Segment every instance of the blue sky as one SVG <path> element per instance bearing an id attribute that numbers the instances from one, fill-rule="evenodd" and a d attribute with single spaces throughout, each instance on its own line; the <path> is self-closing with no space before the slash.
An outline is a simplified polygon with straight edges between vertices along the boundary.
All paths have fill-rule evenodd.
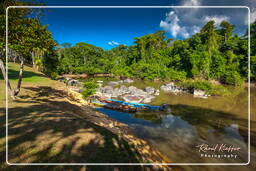
<path id="1" fill-rule="evenodd" d="M 67 42 L 71 43 L 84 42 L 92 44 L 107 49 L 109 49 L 115 46 L 115 44 L 122 44 L 131 45 L 133 42 L 133 38 L 154 32 L 161 29 L 159 25 L 160 20 L 165 17 L 165 13 L 169 11 L 166 9 L 53 9 L 48 12 L 46 16 L 42 18 L 43 24 L 49 24 L 49 28 L 53 33 L 53 37 L 60 43 Z"/>
<path id="2" fill-rule="evenodd" d="M 66 42 L 74 44 L 80 42 L 86 42 L 109 50 L 119 44 L 131 45 L 135 37 L 137 37 L 160 30 L 166 30 L 166 37 L 171 37 L 177 39 L 183 39 L 189 37 L 200 30 L 200 29 L 208 20 L 216 20 L 216 27 L 223 20 L 227 20 L 236 25 L 235 33 L 242 34 L 245 32 L 247 25 L 247 9 L 52 9 L 45 12 L 45 16 L 41 18 L 42 23 L 48 25 L 50 30 L 53 34 L 54 39 L 60 44 Z M 252 18 L 256 17 L 256 1 L 250 0 L 165 0 L 136 0 L 118 0 L 96 0 L 92 1 L 82 0 L 40 0 L 47 5 L 115 5 L 202 5 L 200 6 L 209 5 L 243 5 L 250 6 L 252 13 Z"/>

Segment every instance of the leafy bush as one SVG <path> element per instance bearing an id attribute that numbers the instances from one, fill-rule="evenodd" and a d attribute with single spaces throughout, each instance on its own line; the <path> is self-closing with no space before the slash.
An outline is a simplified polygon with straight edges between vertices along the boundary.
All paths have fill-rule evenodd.
<path id="1" fill-rule="evenodd" d="M 111 70 L 112 73 L 116 76 L 128 77 L 132 77 L 131 70 L 132 69 L 128 66 L 114 66 Z"/>
<path id="2" fill-rule="evenodd" d="M 94 82 L 90 81 L 91 82 L 85 82 L 84 85 L 83 89 L 81 93 L 85 99 L 86 98 L 87 98 L 91 96 L 95 93 L 97 88 L 98 88 L 98 84 Z"/>
<path id="3" fill-rule="evenodd" d="M 56 79 L 58 75 L 56 72 L 51 72 L 50 75 L 51 80 L 52 79 Z"/>
<path id="4" fill-rule="evenodd" d="M 88 81 L 90 82 L 85 82 L 84 84 L 84 88 L 89 89 L 94 89 L 98 88 L 98 84 L 92 81 Z"/>
<path id="5" fill-rule="evenodd" d="M 84 98 L 87 98 L 93 95 L 96 91 L 95 89 L 82 89 L 84 90 L 80 93 L 82 94 Z"/>
<path id="6" fill-rule="evenodd" d="M 230 71 L 225 74 L 224 82 L 227 84 L 233 85 L 237 86 L 242 84 L 243 82 L 243 80 L 240 75 L 237 71 Z"/>
<path id="7" fill-rule="evenodd" d="M 173 81 L 181 81 L 186 79 L 186 72 L 182 71 L 178 71 L 171 68 L 167 71 L 167 79 L 169 79 Z"/>

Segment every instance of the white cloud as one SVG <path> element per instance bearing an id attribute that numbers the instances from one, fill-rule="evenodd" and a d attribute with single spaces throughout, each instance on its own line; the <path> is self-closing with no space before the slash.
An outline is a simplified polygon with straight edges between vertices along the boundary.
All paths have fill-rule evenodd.
<path id="1" fill-rule="evenodd" d="M 160 27 L 164 29 L 165 31 L 169 33 L 175 38 L 178 36 L 180 36 L 184 38 L 185 38 L 189 37 L 189 33 L 187 31 L 186 27 L 183 27 L 179 25 L 179 19 L 177 15 L 176 15 L 174 11 L 171 11 L 171 12 L 167 14 L 165 20 L 163 21 L 162 19 L 160 22 Z"/>
<path id="2" fill-rule="evenodd" d="M 251 11 L 250 22 L 251 23 L 253 23 L 256 19 L 256 8 L 255 8 Z"/>
<path id="3" fill-rule="evenodd" d="M 208 22 L 209 21 L 214 20 L 216 25 L 219 26 L 221 22 L 225 20 L 228 21 L 230 18 L 226 16 L 205 16 L 203 19 L 204 22 Z"/>
<path id="4" fill-rule="evenodd" d="M 114 41 L 110 41 L 109 43 L 108 41 L 108 45 L 113 46 L 117 46 L 121 44 L 119 43 Z"/>
<path id="5" fill-rule="evenodd" d="M 193 25 L 195 26 L 192 26 L 191 34 L 193 35 L 201 31 L 200 30 L 201 28 L 199 26 Z"/>
<path id="6" fill-rule="evenodd" d="M 182 5 L 183 6 L 200 6 L 201 4 L 201 0 L 185 0 L 181 3 Z"/>
<path id="7" fill-rule="evenodd" d="M 222 20 L 228 20 L 230 23 L 235 25 L 234 33 L 240 34 L 244 34 L 247 28 L 248 18 L 248 14 L 247 9 L 237 8 L 174 8 L 172 10 L 176 16 L 178 16 L 179 21 L 175 24 L 171 24 L 172 22 L 166 20 L 166 17 L 159 21 L 160 23 L 160 27 L 162 28 L 172 35 L 171 28 L 173 28 L 173 31 L 179 35 L 178 28 L 182 28 L 187 31 L 183 34 L 189 33 L 190 36 L 197 32 L 199 32 L 201 28 L 205 25 L 208 20 L 215 20 L 216 26 L 220 24 Z M 234 0 L 230 1 L 226 0 L 197 0 L 180 0 L 174 5 L 185 6 L 249 6 L 251 10 L 251 23 L 256 20 L 256 0 Z M 179 27 L 173 27 L 178 25 Z"/>

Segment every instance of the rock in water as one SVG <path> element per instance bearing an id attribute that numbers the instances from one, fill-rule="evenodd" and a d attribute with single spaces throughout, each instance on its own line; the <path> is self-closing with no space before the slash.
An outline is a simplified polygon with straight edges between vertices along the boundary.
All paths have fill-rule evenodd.
<path id="1" fill-rule="evenodd" d="M 148 94 L 153 94 L 155 91 L 156 90 L 152 87 L 146 87 L 145 90 Z"/>
<path id="2" fill-rule="evenodd" d="M 146 95 L 142 101 L 142 103 L 150 103 L 151 102 L 153 98 L 154 98 L 156 97 L 152 95 L 148 95 L 147 97 Z"/>
<path id="3" fill-rule="evenodd" d="M 109 84 L 107 85 L 114 86 L 119 85 L 119 82 L 115 81 L 111 81 L 107 83 Z"/>
<path id="4" fill-rule="evenodd" d="M 123 99 L 127 102 L 129 102 L 140 103 L 143 99 L 143 97 L 131 95 L 125 95 L 124 97 L 123 95 Z"/>
<path id="5" fill-rule="evenodd" d="M 171 87 L 170 87 L 166 85 L 163 85 L 159 88 L 165 92 L 171 92 Z"/>
<path id="6" fill-rule="evenodd" d="M 123 85 L 119 88 L 119 95 L 121 95 L 129 93 L 129 91 L 127 87 Z"/>
<path id="7" fill-rule="evenodd" d="M 137 88 L 134 86 L 129 86 L 128 89 L 129 93 L 135 95 L 137 91 Z"/>
<path id="8" fill-rule="evenodd" d="M 199 90 L 195 89 L 193 93 L 194 97 L 201 98 L 208 98 L 208 96 L 205 91 L 201 90 Z"/>
<path id="9" fill-rule="evenodd" d="M 114 90 L 113 91 L 113 87 L 109 86 L 106 86 L 101 88 L 102 93 L 102 97 L 107 98 L 111 98 L 113 94 Z"/>
<path id="10" fill-rule="evenodd" d="M 123 84 L 123 80 L 120 80 L 116 82 L 120 83 L 118 84 Z"/>
<path id="11" fill-rule="evenodd" d="M 176 94 L 183 91 L 182 90 L 181 88 L 176 86 L 173 82 L 170 82 L 170 83 L 163 85 L 159 88 L 162 88 L 160 89 L 166 92 L 170 92 Z"/>
<path id="12" fill-rule="evenodd" d="M 116 97 L 115 98 L 119 96 L 119 88 L 116 88 L 113 90 L 112 97 Z"/>
<path id="13" fill-rule="evenodd" d="M 134 81 L 130 79 L 126 79 L 122 82 L 127 83 L 133 83 Z"/>
<path id="14" fill-rule="evenodd" d="M 67 79 L 66 85 L 70 86 L 74 86 L 81 87 L 82 86 L 80 82 L 78 80 L 72 79 Z"/>
<path id="15" fill-rule="evenodd" d="M 154 95 L 158 96 L 160 93 L 160 92 L 157 88 L 157 91 L 156 89 Z"/>

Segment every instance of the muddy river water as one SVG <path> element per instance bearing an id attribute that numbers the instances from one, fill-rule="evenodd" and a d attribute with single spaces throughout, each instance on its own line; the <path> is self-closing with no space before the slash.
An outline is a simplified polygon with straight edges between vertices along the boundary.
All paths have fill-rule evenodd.
<path id="1" fill-rule="evenodd" d="M 232 95 L 224 97 L 210 97 L 207 99 L 194 98 L 193 95 L 184 93 L 176 95 L 162 92 L 152 101 L 151 105 L 160 105 L 164 103 L 169 104 L 171 108 L 171 112 L 147 112 L 130 114 L 103 108 L 96 109 L 121 122 L 128 124 L 132 131 L 139 137 L 146 140 L 170 159 L 171 162 L 176 163 L 248 163 L 248 88 L 242 88 L 238 89 L 231 86 Z M 255 159 L 255 149 L 256 145 L 255 138 L 255 126 L 256 118 L 254 113 L 256 108 L 256 87 L 251 87 L 251 137 L 251 157 Z M 148 86 L 159 88 L 159 84 L 151 82 L 146 83 L 141 81 L 135 81 L 132 85 L 141 88 Z M 204 166 L 204 170 L 223 170 L 224 166 Z M 181 166 L 190 170 L 197 170 L 195 166 Z M 251 170 L 252 168 L 243 166 L 238 170 Z"/>

